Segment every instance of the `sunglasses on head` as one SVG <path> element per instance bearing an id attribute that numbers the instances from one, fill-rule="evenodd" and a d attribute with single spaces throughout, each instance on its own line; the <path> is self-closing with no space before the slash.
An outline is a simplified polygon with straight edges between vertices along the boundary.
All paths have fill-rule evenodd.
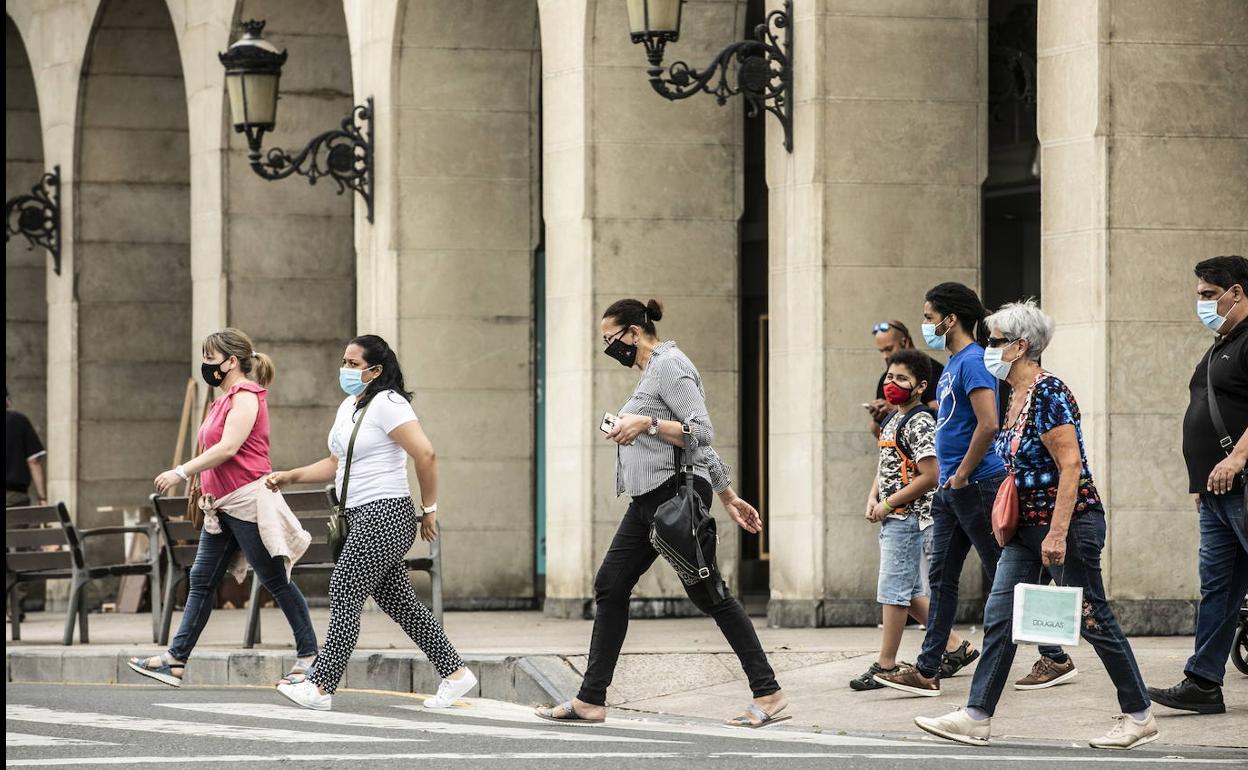
<path id="1" fill-rule="evenodd" d="M 889 322 L 881 322 L 873 325 L 872 330 L 872 334 L 876 333 L 885 332 L 889 331 L 892 327 Z"/>

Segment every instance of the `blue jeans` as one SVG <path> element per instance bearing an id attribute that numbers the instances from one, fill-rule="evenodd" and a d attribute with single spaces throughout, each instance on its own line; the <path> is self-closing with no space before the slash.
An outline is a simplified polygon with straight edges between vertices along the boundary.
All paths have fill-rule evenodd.
<path id="1" fill-rule="evenodd" d="M 1223 682 L 1227 658 L 1230 652 L 1238 622 L 1238 613 L 1248 588 L 1248 525 L 1244 520 L 1243 495 L 1215 495 L 1203 492 L 1200 496 L 1200 532 L 1199 569 L 1201 592 L 1195 631 L 1195 652 L 1186 663 L 1185 672 L 1219 683 Z"/>
<path id="2" fill-rule="evenodd" d="M 973 546 L 978 553 L 989 584 L 993 583 L 998 561 L 1002 552 L 992 532 L 991 512 L 998 488 L 1005 477 L 1001 475 L 973 482 L 960 489 L 942 488 L 937 491 L 932 504 L 933 526 L 933 540 L 929 574 L 930 596 L 928 627 L 916 666 L 925 677 L 936 677 L 954 624 L 958 602 L 960 577 L 965 560 Z M 1041 655 L 1060 661 L 1067 657 L 1060 647 L 1045 646 L 1040 648 Z"/>
<path id="3" fill-rule="evenodd" d="M 1107 602 L 1101 572 L 1101 555 L 1107 534 L 1104 512 L 1089 512 L 1071 520 L 1068 531 L 1064 565 L 1055 568 L 1061 585 L 1083 587 L 1081 636 L 1093 646 L 1116 689 L 1121 712 L 1132 713 L 1148 709 L 1150 701 L 1134 655 Z M 998 563 L 992 590 L 985 608 L 983 652 L 972 681 L 968 705 L 993 714 L 1009 675 L 1017 648 L 1012 639 L 1013 597 L 1016 584 L 1039 582 L 1042 574 L 1041 544 L 1049 532 L 1048 526 L 1023 526 L 1006 546 Z"/>
<path id="4" fill-rule="evenodd" d="M 198 550 L 190 572 L 188 592 L 185 608 L 178 631 L 168 651 L 172 658 L 186 662 L 193 650 L 212 612 L 216 587 L 234 560 L 240 548 L 255 572 L 253 579 L 259 579 L 283 611 L 294 634 L 298 657 L 305 657 L 317 654 L 317 641 L 305 598 L 296 585 L 287 579 L 284 559 L 269 554 L 262 541 L 256 523 L 241 521 L 223 513 L 218 517 L 222 531 L 218 534 L 201 531 Z"/>

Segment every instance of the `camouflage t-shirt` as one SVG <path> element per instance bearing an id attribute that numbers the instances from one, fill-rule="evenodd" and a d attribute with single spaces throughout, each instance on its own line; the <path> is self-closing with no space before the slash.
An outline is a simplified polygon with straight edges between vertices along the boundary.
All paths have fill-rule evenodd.
<path id="1" fill-rule="evenodd" d="M 915 414 L 906 422 L 901 444 L 914 464 L 925 458 L 936 457 L 935 444 L 936 420 L 929 412 L 923 411 Z M 894 494 L 904 487 L 901 455 L 895 447 L 881 446 L 879 450 L 878 473 L 880 500 Z M 931 505 L 934 494 L 932 490 L 888 517 L 902 520 L 916 512 L 920 517 L 920 528 L 924 529 L 931 524 Z M 881 428 L 880 442 L 895 441 L 897 427 L 904 415 L 894 413 Z M 916 469 L 912 466 L 906 479 L 913 480 Z"/>

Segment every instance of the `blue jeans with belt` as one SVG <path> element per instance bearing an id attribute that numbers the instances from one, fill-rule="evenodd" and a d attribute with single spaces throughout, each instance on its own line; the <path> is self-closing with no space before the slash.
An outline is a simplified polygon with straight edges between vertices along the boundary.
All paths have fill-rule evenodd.
<path id="1" fill-rule="evenodd" d="M 1232 646 L 1240 607 L 1248 590 L 1248 524 L 1245 520 L 1243 495 L 1217 495 L 1201 493 L 1199 519 L 1200 527 L 1199 570 L 1201 593 L 1195 632 L 1195 652 L 1186 663 L 1185 672 L 1221 684 L 1224 678 L 1226 662 Z"/>
<path id="2" fill-rule="evenodd" d="M 202 530 L 195 560 L 190 571 L 187 599 L 178 631 L 168 651 L 169 655 L 176 660 L 187 661 L 212 612 L 216 587 L 241 549 L 254 571 L 253 579 L 259 579 L 283 611 L 294 633 L 298 658 L 317 654 L 317 641 L 306 601 L 298 587 L 288 580 L 284 558 L 271 556 L 263 544 L 256 523 L 236 519 L 223 512 L 218 517 L 222 531 L 216 535 Z"/>
<path id="3" fill-rule="evenodd" d="M 1052 568 L 1060 585 L 1083 587 L 1081 636 L 1093 646 L 1116 689 L 1121 711 L 1129 714 L 1149 708 L 1150 700 L 1133 652 L 1106 599 L 1101 570 L 1101 555 L 1107 533 L 1103 511 L 1090 511 L 1070 520 L 1064 565 Z M 1049 526 L 1022 526 L 1005 548 L 998 563 L 991 593 L 985 608 L 982 656 L 974 673 L 968 705 L 993 714 L 1010 673 L 1017 646 L 1012 640 L 1013 599 L 1015 586 L 1020 583 L 1038 583 L 1042 575 L 1041 544 L 1049 532 Z"/>
<path id="4" fill-rule="evenodd" d="M 992 531 L 991 514 L 997 491 L 1005 477 L 1001 475 L 969 483 L 960 489 L 940 488 L 932 500 L 933 538 L 929 572 L 930 598 L 927 630 L 916 666 L 924 676 L 933 677 L 937 675 L 954 623 L 958 605 L 960 577 L 964 563 L 972 547 L 977 551 L 989 584 L 993 583 L 1001 550 Z M 1060 647 L 1045 646 L 1040 648 L 1041 655 L 1062 662 L 1067 657 Z"/>

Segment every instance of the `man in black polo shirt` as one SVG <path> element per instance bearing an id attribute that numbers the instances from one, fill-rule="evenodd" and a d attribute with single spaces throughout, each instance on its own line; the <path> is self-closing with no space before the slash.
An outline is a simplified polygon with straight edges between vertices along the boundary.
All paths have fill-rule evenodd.
<path id="1" fill-rule="evenodd" d="M 23 414 L 12 409 L 10 396 L 6 386 L 6 507 L 30 505 L 29 489 L 33 480 L 39 505 L 47 505 L 46 485 L 43 462 L 46 452 L 30 420 Z"/>
<path id="2" fill-rule="evenodd" d="M 1189 385 L 1190 399 L 1183 426 L 1183 451 L 1189 474 L 1190 491 L 1199 495 L 1200 546 L 1199 557 L 1201 596 L 1196 623 L 1195 651 L 1185 664 L 1186 679 L 1169 689 L 1148 688 L 1152 700 L 1165 706 L 1200 713 L 1225 713 L 1221 687 L 1238 620 L 1239 609 L 1248 589 L 1248 515 L 1245 511 L 1245 469 L 1248 451 L 1248 260 L 1241 256 L 1222 256 L 1203 261 L 1195 266 L 1198 298 L 1197 313 L 1203 323 L 1217 335 L 1211 348 L 1201 357 Z M 1217 409 L 1211 407 L 1210 390 Z"/>

